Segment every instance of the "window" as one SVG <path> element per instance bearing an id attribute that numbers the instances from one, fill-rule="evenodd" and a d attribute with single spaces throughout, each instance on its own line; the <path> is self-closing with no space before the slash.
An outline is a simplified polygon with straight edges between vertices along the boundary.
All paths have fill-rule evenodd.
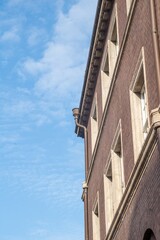
<path id="1" fill-rule="evenodd" d="M 105 203 L 105 207 L 106 223 L 106 230 L 108 230 L 112 221 L 113 217 L 114 210 L 113 201 L 113 184 L 112 167 L 112 163 L 110 158 L 109 164 L 106 170 L 106 173 L 104 175 L 104 187 Z"/>
<path id="2" fill-rule="evenodd" d="M 117 26 L 117 22 L 115 18 L 115 21 L 112 34 L 111 39 L 112 44 L 114 45 L 115 53 L 116 57 L 118 54 L 118 41 Z"/>
<path id="3" fill-rule="evenodd" d="M 92 212 L 92 216 L 93 230 L 93 240 L 100 240 L 100 224 L 99 211 L 99 207 L 98 196 L 97 198 Z"/>
<path id="4" fill-rule="evenodd" d="M 143 240 L 156 240 L 156 238 L 152 230 L 151 229 L 147 229 L 144 235 Z"/>
<path id="5" fill-rule="evenodd" d="M 129 12 L 132 1 L 133 0 L 126 0 L 127 13 L 128 15 Z"/>
<path id="6" fill-rule="evenodd" d="M 105 104 L 108 94 L 111 81 L 117 59 L 119 48 L 118 28 L 117 16 L 116 6 L 115 4 L 115 7 L 113 11 L 113 15 L 111 19 L 110 29 L 109 30 L 108 39 L 106 47 L 105 54 L 103 57 L 102 64 L 101 78 L 102 92 L 102 108 L 104 109 Z"/>
<path id="7" fill-rule="evenodd" d="M 123 193 L 125 188 L 124 180 L 123 165 L 123 158 L 122 147 L 122 143 L 121 130 L 120 130 L 117 135 L 115 139 L 114 144 L 112 148 L 111 155 L 112 160 L 113 178 L 113 184 L 114 192 L 113 196 L 114 206 L 114 212 L 115 212 L 119 204 Z"/>
<path id="8" fill-rule="evenodd" d="M 98 117 L 97 108 L 97 104 L 96 97 L 95 99 L 92 106 L 91 115 L 91 136 L 92 152 L 93 152 L 97 136 L 98 130 Z"/>
<path id="9" fill-rule="evenodd" d="M 119 122 L 112 145 L 111 150 L 111 154 L 109 157 L 109 161 L 107 161 L 107 165 L 104 176 L 104 188 L 105 206 L 106 226 L 106 231 L 108 230 L 113 218 L 114 214 L 116 211 L 120 202 L 122 196 L 125 189 L 124 175 L 123 166 L 123 158 L 122 143 L 121 122 L 120 120 Z"/>
<path id="10" fill-rule="evenodd" d="M 145 69 L 144 60 L 142 55 L 141 55 L 136 67 L 134 76 L 131 84 L 130 91 L 130 99 L 131 109 L 132 129 L 133 140 L 134 150 L 134 155 L 135 159 L 137 159 L 143 144 L 148 132 L 149 126 L 148 107 L 147 94 L 146 90 Z"/>
<path id="11" fill-rule="evenodd" d="M 110 72 L 109 65 L 109 61 L 108 52 L 107 55 L 105 58 L 103 70 L 101 72 L 101 76 L 102 92 L 102 104 L 103 110 L 105 105 L 105 104 L 109 89 L 110 83 Z"/>
<path id="12" fill-rule="evenodd" d="M 147 109 L 147 104 L 146 95 L 146 91 L 144 83 L 143 84 L 143 85 L 141 89 L 140 96 L 141 106 L 142 122 L 142 126 L 144 138 L 145 138 L 148 130 L 148 124 Z"/>
<path id="13" fill-rule="evenodd" d="M 113 72 L 114 72 L 115 64 L 117 59 L 119 48 L 118 34 L 117 21 L 115 17 L 114 23 L 111 34 L 110 40 L 108 40 L 108 44 L 109 60 L 109 64 L 111 76 L 112 76 Z"/>

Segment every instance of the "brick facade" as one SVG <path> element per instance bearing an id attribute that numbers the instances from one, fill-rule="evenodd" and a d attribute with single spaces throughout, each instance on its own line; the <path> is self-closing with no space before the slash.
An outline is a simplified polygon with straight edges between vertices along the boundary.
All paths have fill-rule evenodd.
<path id="1" fill-rule="evenodd" d="M 87 201 L 87 209 L 85 209 L 85 240 L 103 240 L 116 239 L 114 240 L 160 239 L 160 153 L 160 115 L 158 110 L 160 101 L 159 85 L 159 81 L 157 73 L 155 51 L 155 43 L 153 40 L 153 18 L 156 19 L 157 33 L 160 32 L 160 0 L 132 0 L 131 3 L 129 13 L 127 14 L 126 0 L 108 1 L 110 0 L 99 0 L 94 30 L 92 41 L 88 63 L 85 79 L 85 82 L 81 98 L 79 124 L 85 126 L 88 134 L 87 143 L 87 160 L 89 164 L 86 174 L 87 194 L 83 194 L 85 205 Z M 123 164 L 122 164 L 124 176 L 125 188 L 123 193 L 117 210 L 114 212 L 112 222 L 108 229 L 106 227 L 107 220 L 105 207 L 104 178 L 105 170 L 109 163 L 112 154 L 113 144 L 117 129 L 120 124 L 121 132 L 121 152 Z M 135 116 L 131 107 L 131 87 L 136 70 L 135 70 L 141 55 L 143 55 L 143 67 L 147 99 L 148 125 L 147 135 L 136 158 L 134 154 L 133 123 L 132 115 Z M 110 27 L 113 21 L 115 13 L 118 35 L 119 49 L 104 109 L 102 105 L 102 81 L 101 77 L 102 65 L 110 35 Z M 92 145 L 92 123 L 91 123 L 93 103 L 96 96 L 97 102 L 98 130 L 96 142 L 94 148 Z M 100 237 L 93 236 L 93 207 L 97 198 L 98 193 L 98 216 Z M 102 43 L 101 49 L 97 48 L 99 40 L 98 37 L 101 32 L 102 24 L 106 26 L 103 31 L 105 38 Z M 76 130 L 78 135 L 83 137 L 83 132 L 80 126 Z M 151 6 L 152 2 L 155 10 L 155 18 L 151 12 Z M 101 53 L 99 58 L 97 59 L 95 55 L 96 50 Z M 159 49 L 160 40 L 157 34 L 157 45 Z M 108 14 L 104 22 L 103 20 L 103 13 Z M 95 60 L 99 61 L 99 65 L 94 66 Z M 87 95 L 89 89 L 91 95 Z M 94 75 L 91 71 L 95 71 Z M 92 84 L 93 88 L 89 88 Z"/>

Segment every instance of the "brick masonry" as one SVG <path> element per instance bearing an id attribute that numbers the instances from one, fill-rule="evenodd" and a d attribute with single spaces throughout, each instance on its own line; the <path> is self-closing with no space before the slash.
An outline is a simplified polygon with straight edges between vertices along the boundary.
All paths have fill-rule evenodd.
<path id="1" fill-rule="evenodd" d="M 104 171 L 110 152 L 113 139 L 119 121 L 121 118 L 122 132 L 122 136 L 124 171 L 125 183 L 127 183 L 134 167 L 134 159 L 132 133 L 130 99 L 129 91 L 136 64 L 142 48 L 144 46 L 146 74 L 148 98 L 148 103 L 149 113 L 159 105 L 159 101 L 157 87 L 157 81 L 153 43 L 151 21 L 150 4 L 150 0 L 137 0 L 135 6 L 130 26 L 117 73 L 116 78 L 104 123 L 102 127 L 103 129 L 100 138 L 91 174 L 88 183 L 88 215 L 89 219 L 88 223 L 89 233 L 89 240 L 93 240 L 92 231 L 92 211 L 94 202 L 96 198 L 97 192 L 99 192 L 100 220 L 100 230 L 101 240 L 104 240 L 106 236 L 104 207 L 104 190 L 103 179 Z M 153 154 L 149 164 L 135 195 L 128 209 L 116 236 L 112 239 L 119 240 L 133 240 L 142 239 L 147 228 L 151 228 L 155 234 L 157 240 L 160 239 L 160 160 L 160 149 L 159 145 L 160 137 L 160 130 L 157 131 L 158 144 Z M 119 44 L 121 49 L 127 22 L 126 0 L 116 0 L 117 8 L 118 23 L 119 39 Z M 98 124 L 100 128 L 103 115 L 102 104 L 102 89 L 101 84 L 100 73 L 99 71 L 95 92 L 97 94 L 98 114 Z M 87 126 L 88 134 L 88 140 L 89 160 L 90 164 L 92 160 L 91 141 L 91 123 L 90 119 Z M 160 34 L 160 0 L 155 1 L 158 30 Z"/>

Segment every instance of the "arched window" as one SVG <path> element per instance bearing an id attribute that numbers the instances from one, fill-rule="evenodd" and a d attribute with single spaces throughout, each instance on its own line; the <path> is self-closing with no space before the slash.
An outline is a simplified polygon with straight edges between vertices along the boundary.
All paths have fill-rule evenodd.
<path id="1" fill-rule="evenodd" d="M 144 235 L 143 240 L 156 240 L 156 238 L 152 230 L 151 229 L 147 229 Z"/>

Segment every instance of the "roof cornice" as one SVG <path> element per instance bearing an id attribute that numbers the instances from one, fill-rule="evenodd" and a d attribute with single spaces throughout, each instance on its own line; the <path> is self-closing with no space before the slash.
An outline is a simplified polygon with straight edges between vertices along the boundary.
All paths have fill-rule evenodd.
<path id="1" fill-rule="evenodd" d="M 98 75 L 102 58 L 103 53 L 106 39 L 106 35 L 107 35 L 110 17 L 113 4 L 114 0 L 99 0 L 98 2 L 95 20 L 93 30 L 90 47 L 87 64 L 85 74 L 83 87 L 81 96 L 80 105 L 79 110 L 80 108 L 80 117 L 79 121 L 81 125 L 87 126 L 89 117 L 94 93 Z M 83 132 L 81 129 L 77 129 L 77 135 L 83 137 Z"/>

